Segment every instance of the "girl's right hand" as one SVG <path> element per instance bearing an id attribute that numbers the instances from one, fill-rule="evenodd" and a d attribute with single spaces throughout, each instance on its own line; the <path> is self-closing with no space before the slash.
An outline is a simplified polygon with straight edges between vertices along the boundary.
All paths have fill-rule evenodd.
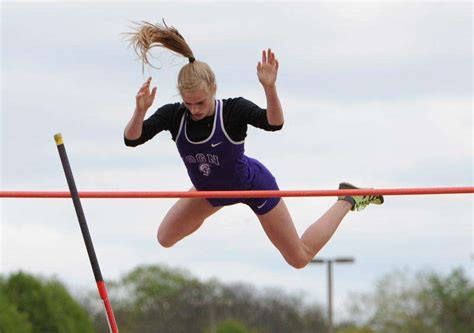
<path id="1" fill-rule="evenodd" d="M 149 77 L 142 86 L 138 92 L 136 96 L 136 111 L 142 113 L 146 113 L 149 108 L 153 103 L 156 93 L 157 89 L 155 86 L 150 93 L 150 88 L 149 90 L 152 77 Z"/>

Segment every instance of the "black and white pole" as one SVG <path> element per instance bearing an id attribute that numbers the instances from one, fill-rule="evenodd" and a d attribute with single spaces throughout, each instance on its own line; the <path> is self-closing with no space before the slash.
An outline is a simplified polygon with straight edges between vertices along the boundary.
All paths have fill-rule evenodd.
<path id="1" fill-rule="evenodd" d="M 63 141 L 62 135 L 59 133 L 54 135 L 55 140 L 61 161 L 68 185 L 75 209 L 89 258 L 97 285 L 99 294 L 104 304 L 110 331 L 113 333 L 119 333 L 112 307 L 109 300 L 105 282 L 103 280 L 99 265 L 88 228 L 84 212 L 81 205 L 80 198 L 75 183 L 65 148 Z"/>

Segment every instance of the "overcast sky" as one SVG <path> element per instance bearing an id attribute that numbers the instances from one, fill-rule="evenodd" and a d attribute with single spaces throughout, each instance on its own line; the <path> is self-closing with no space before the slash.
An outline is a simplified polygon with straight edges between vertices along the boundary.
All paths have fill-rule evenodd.
<path id="1" fill-rule="evenodd" d="M 120 33 L 130 31 L 131 21 L 167 22 L 180 30 L 199 60 L 209 63 L 217 75 L 218 98 L 243 96 L 265 108 L 265 97 L 254 70 L 263 48 L 273 48 L 281 65 L 277 83 L 286 121 L 282 132 L 265 132 L 249 127 L 246 143 L 247 154 L 262 161 L 275 174 L 281 189 L 336 189 L 340 180 L 377 188 L 404 187 L 473 186 L 472 93 L 472 4 L 468 2 L 287 2 L 218 3 L 214 2 L 48 2 L 1 2 L 1 190 L 67 190 L 53 135 L 61 131 L 79 190 L 187 190 L 191 185 L 169 133 L 161 133 L 145 145 L 133 149 L 123 145 L 123 130 L 134 109 L 134 95 L 149 74 L 159 91 L 151 112 L 162 104 L 180 101 L 176 88 L 177 71 L 187 61 L 164 52 L 154 53 L 159 70 L 147 68 L 142 75 L 141 64 Z M 265 235 L 252 211 L 243 205 L 227 207 L 208 220 L 199 231 L 169 250 L 160 247 L 155 239 L 158 224 L 175 199 L 111 200 L 86 200 L 82 202 L 105 280 L 116 279 L 139 264 L 162 264 L 187 269 L 202 280 L 214 277 L 225 282 L 241 281 L 302 294 L 306 302 L 326 303 L 326 267 L 311 265 L 300 271 L 287 265 Z M 332 239 L 320 253 L 320 257 L 354 256 L 356 264 L 334 267 L 336 313 L 342 313 L 350 293 L 368 291 L 379 277 L 395 269 L 414 271 L 431 269 L 444 274 L 459 266 L 472 273 L 472 195 L 386 197 L 386 204 L 348 215 Z M 56 275 L 71 286 L 94 288 L 94 281 L 72 203 L 66 199 L 2 199 L 1 204 L 1 269 L 4 274 L 20 269 L 49 276 Z M 334 198 L 290 198 L 286 200 L 300 234 L 334 202 Z"/>

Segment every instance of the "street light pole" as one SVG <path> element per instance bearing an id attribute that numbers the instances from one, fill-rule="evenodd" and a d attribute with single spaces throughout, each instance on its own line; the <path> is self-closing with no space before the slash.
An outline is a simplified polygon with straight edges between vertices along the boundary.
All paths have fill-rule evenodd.
<path id="1" fill-rule="evenodd" d="M 349 257 L 340 257 L 332 259 L 314 259 L 310 262 L 319 264 L 323 263 L 327 263 L 327 275 L 328 283 L 327 281 L 328 289 L 328 302 L 327 300 L 328 308 L 328 321 L 329 325 L 328 329 L 328 333 L 333 333 L 333 297 L 332 268 L 333 263 L 354 263 L 356 259 Z"/>
<path id="2" fill-rule="evenodd" d="M 329 260 L 327 262 L 327 268 L 328 288 L 328 314 L 329 328 L 328 332 L 331 333 L 333 332 L 333 316 L 332 291 L 333 287 L 332 280 L 332 265 L 333 261 Z"/>

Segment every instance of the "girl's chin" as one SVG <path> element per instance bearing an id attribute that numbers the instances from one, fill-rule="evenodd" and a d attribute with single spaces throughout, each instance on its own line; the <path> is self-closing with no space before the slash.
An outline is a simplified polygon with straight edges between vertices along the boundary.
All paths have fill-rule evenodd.
<path id="1" fill-rule="evenodd" d="M 201 120 L 207 117 L 207 114 L 201 113 L 203 114 L 197 114 L 191 115 L 191 118 L 194 120 Z"/>

